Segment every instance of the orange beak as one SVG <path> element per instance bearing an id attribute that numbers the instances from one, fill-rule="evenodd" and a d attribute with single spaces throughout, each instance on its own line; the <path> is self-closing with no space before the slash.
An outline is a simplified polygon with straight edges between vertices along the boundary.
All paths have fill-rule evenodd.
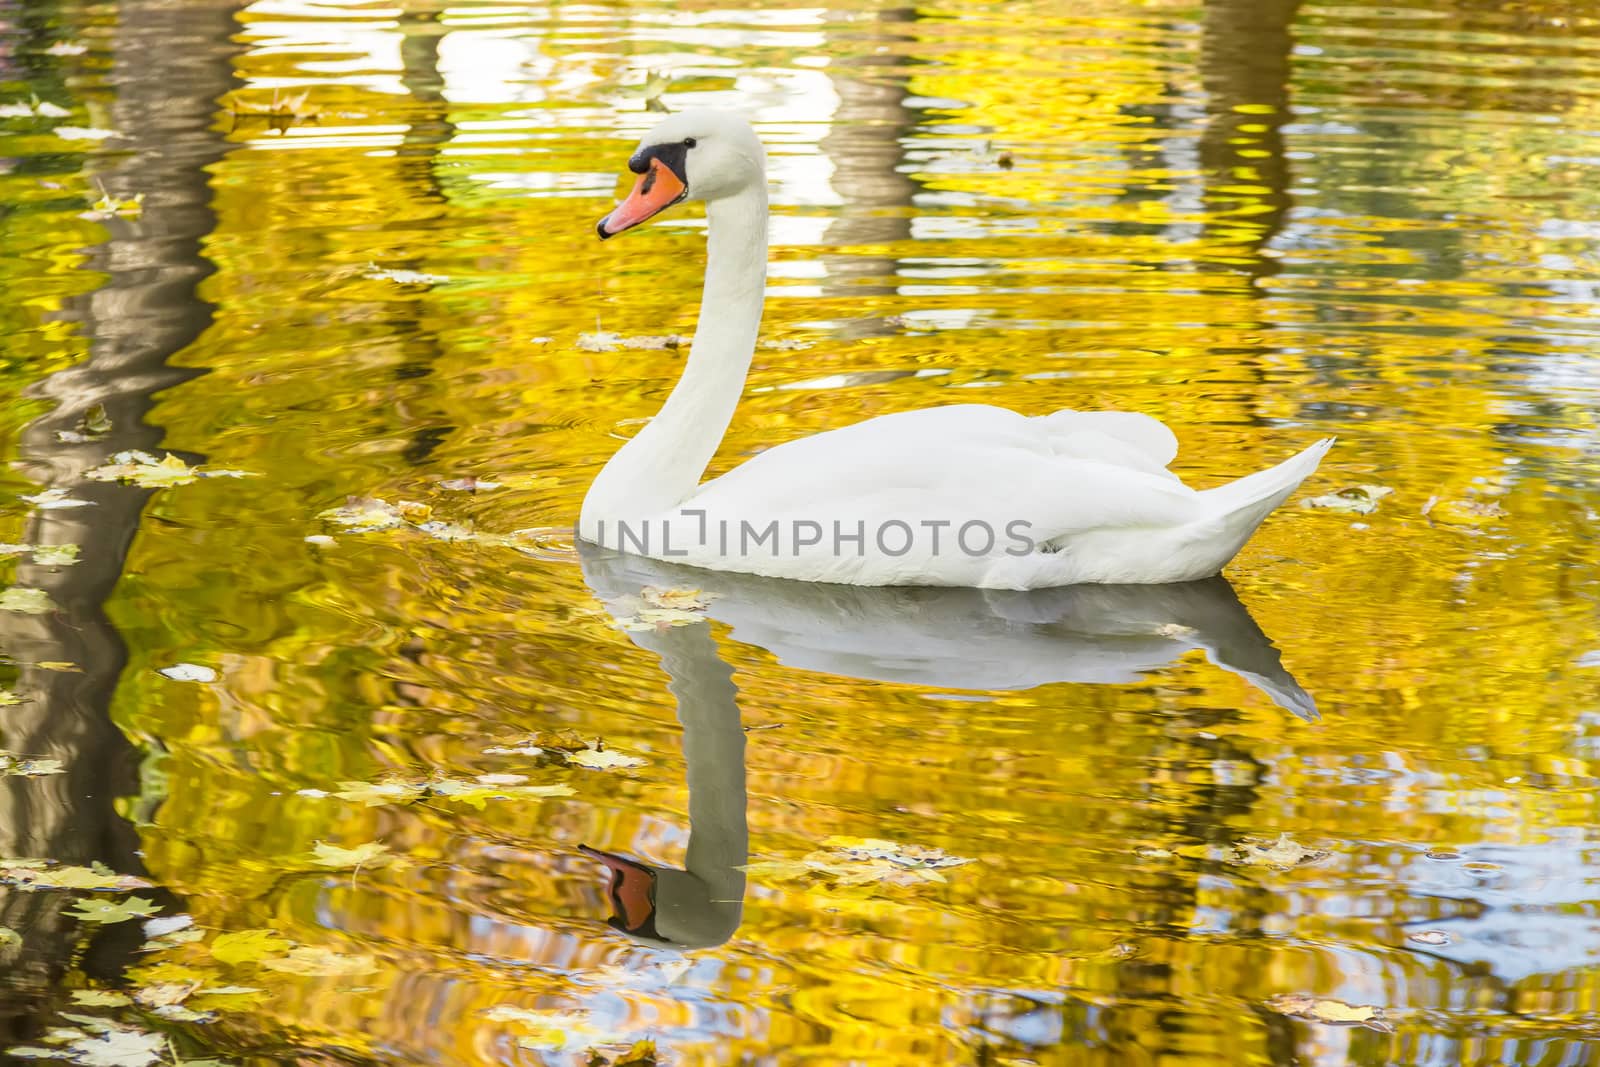
<path id="1" fill-rule="evenodd" d="M 660 937 L 654 932 L 656 875 L 653 869 L 636 861 L 581 844 L 578 850 L 604 864 L 610 871 L 612 876 L 609 893 L 614 913 L 612 924 L 629 933 L 645 933 L 653 937 Z"/>
<path id="2" fill-rule="evenodd" d="M 597 231 L 601 239 L 605 239 L 638 225 L 684 198 L 687 193 L 686 184 L 674 171 L 659 160 L 651 158 L 646 170 L 641 174 L 627 198 L 597 223 Z"/>

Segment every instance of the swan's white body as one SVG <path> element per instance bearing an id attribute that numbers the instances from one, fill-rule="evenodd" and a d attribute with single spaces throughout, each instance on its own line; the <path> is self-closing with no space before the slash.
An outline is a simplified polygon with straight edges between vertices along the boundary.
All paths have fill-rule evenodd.
<path id="1" fill-rule="evenodd" d="M 1172 432 L 1152 417 L 1132 413 L 1063 411 L 1031 417 L 988 405 L 958 405 L 886 415 L 771 448 L 709 483 L 700 481 L 729 424 L 749 370 L 762 311 L 767 263 L 767 201 L 763 150 L 747 122 L 728 114 L 704 111 L 675 114 L 646 135 L 636 160 L 663 144 L 677 150 L 690 195 L 707 201 L 709 248 L 701 315 L 683 376 L 657 416 L 606 465 L 585 497 L 579 524 L 582 539 L 620 550 L 701 567 L 810 581 L 866 585 L 922 585 L 1028 589 L 1084 583 L 1166 583 L 1218 575 L 1268 514 L 1314 471 L 1332 440 L 1323 440 L 1277 466 L 1212 490 L 1193 491 L 1166 469 L 1178 448 Z"/>

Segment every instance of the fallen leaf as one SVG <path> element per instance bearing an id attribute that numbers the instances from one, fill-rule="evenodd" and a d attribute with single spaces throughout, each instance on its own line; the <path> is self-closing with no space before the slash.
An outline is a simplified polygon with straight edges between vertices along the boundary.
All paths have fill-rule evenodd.
<path id="1" fill-rule="evenodd" d="M 216 681 L 218 676 L 216 671 L 210 667 L 189 663 L 181 662 L 171 666 L 157 669 L 157 673 L 175 681 L 208 683 Z"/>
<path id="2" fill-rule="evenodd" d="M 297 94 L 288 94 L 275 87 L 270 99 L 261 99 L 239 91 L 232 91 L 224 96 L 223 102 L 236 116 L 247 115 L 303 119 L 312 117 L 317 113 L 306 106 L 311 90 L 307 89 Z"/>
<path id="3" fill-rule="evenodd" d="M 114 130 L 102 130 L 97 126 L 57 126 L 51 132 L 64 141 L 99 141 L 121 135 Z"/>
<path id="4" fill-rule="evenodd" d="M 580 333 L 575 346 L 580 350 L 594 352 L 605 352 L 615 350 L 621 344 L 621 335 L 612 332 L 599 331 L 592 333 Z"/>
<path id="5" fill-rule="evenodd" d="M 769 350 L 784 351 L 804 350 L 814 347 L 814 342 L 790 339 L 764 339 L 759 342 L 758 347 Z"/>
<path id="6" fill-rule="evenodd" d="M 38 661 L 32 664 L 39 669 L 67 673 L 82 673 L 82 668 L 77 664 L 67 661 Z"/>
<path id="7" fill-rule="evenodd" d="M 405 803 L 419 798 L 427 793 L 427 782 L 411 782 L 389 778 L 376 783 L 340 782 L 341 789 L 333 794 L 341 799 L 360 802 L 368 806 L 392 803 Z"/>
<path id="8" fill-rule="evenodd" d="M 148 938 L 160 937 L 195 926 L 193 916 L 182 914 L 151 919 L 143 924 L 143 933 Z"/>
<path id="9" fill-rule="evenodd" d="M 559 1049 L 577 1041 L 586 1041 L 602 1035 L 593 1028 L 593 1014 L 587 1010 L 544 1010 L 523 1008 L 501 1003 L 481 1012 L 490 1021 L 510 1023 L 525 1031 L 515 1042 L 520 1047 L 530 1049 Z"/>
<path id="10" fill-rule="evenodd" d="M 1306 508 L 1346 511 L 1360 514 L 1368 514 L 1376 510 L 1381 499 L 1393 493 L 1393 489 L 1379 485 L 1363 484 L 1340 489 L 1325 495 L 1302 499 L 1299 506 Z"/>
<path id="11" fill-rule="evenodd" d="M 373 973 L 379 969 L 377 962 L 372 956 L 361 954 L 346 954 L 320 947 L 302 946 L 293 949 L 284 957 L 266 960 L 262 965 L 270 969 L 287 973 L 311 976 L 343 976 Z"/>
<path id="12" fill-rule="evenodd" d="M 0 689 L 0 707 L 12 706 L 23 703 L 23 699 L 13 692 L 7 689 Z"/>
<path id="13" fill-rule="evenodd" d="M 1307 848 L 1292 840 L 1288 833 L 1281 833 L 1277 839 L 1246 838 L 1234 845 L 1235 855 L 1231 862 L 1241 865 L 1258 865 L 1285 869 L 1317 862 L 1327 857 L 1330 853 L 1325 850 Z"/>
<path id="14" fill-rule="evenodd" d="M 0 592 L 0 610 L 24 614 L 43 614 L 54 610 L 55 606 L 53 602 L 44 590 L 19 586 L 15 586 Z"/>
<path id="15" fill-rule="evenodd" d="M 67 889 L 97 891 L 123 891 L 150 887 L 152 883 L 136 876 L 116 873 L 98 864 L 88 867 L 66 865 L 58 866 L 51 865 L 51 861 L 27 859 L 0 859 L 0 881 L 26 889 Z"/>
<path id="16" fill-rule="evenodd" d="M 80 545 L 69 543 L 51 546 L 33 546 L 33 561 L 40 565 L 58 567 L 71 566 L 79 562 Z"/>
<path id="17" fill-rule="evenodd" d="M 22 935 L 15 930 L 8 927 L 0 926 L 0 948 L 8 948 L 20 945 L 23 943 Z"/>
<path id="18" fill-rule="evenodd" d="M 322 511 L 318 517 L 342 524 L 349 532 L 371 532 L 405 526 L 406 521 L 398 507 L 378 498 L 361 498 L 351 497 L 345 506 Z"/>
<path id="19" fill-rule="evenodd" d="M 440 488 L 449 491 L 460 491 L 473 492 L 490 490 L 500 488 L 503 483 L 471 476 L 459 478 L 447 479 L 439 483 Z"/>
<path id="20" fill-rule="evenodd" d="M 116 1027 L 95 1036 L 76 1040 L 66 1047 L 72 1052 L 74 1062 L 85 1067 L 148 1067 L 161 1061 L 166 1055 L 168 1048 L 166 1035 Z"/>
<path id="21" fill-rule="evenodd" d="M 1407 939 L 1417 943 L 1435 946 L 1450 944 L 1451 939 L 1445 932 L 1437 930 L 1425 930 L 1408 934 Z"/>
<path id="22" fill-rule="evenodd" d="M 597 1049 L 588 1049 L 586 1067 L 654 1067 L 659 1063 L 655 1040 L 646 1038 L 638 1041 L 612 1059 L 608 1059 Z"/>
<path id="23" fill-rule="evenodd" d="M 402 285 L 433 285 L 450 281 L 448 276 L 432 274 L 406 269 L 393 269 L 380 267 L 375 264 L 369 264 L 362 277 L 375 280 L 385 280 Z"/>
<path id="24" fill-rule="evenodd" d="M 719 594 L 706 592 L 700 589 L 682 588 L 662 589 L 646 585 L 641 591 L 640 597 L 645 603 L 657 608 L 693 611 L 706 611 L 711 601 L 719 598 Z"/>
<path id="25" fill-rule="evenodd" d="M 140 193 L 129 199 L 120 199 L 102 191 L 102 196 L 87 210 L 80 213 L 78 217 L 92 221 L 104 221 L 117 217 L 136 217 L 142 214 L 143 208 L 144 194 Z"/>
<path id="26" fill-rule="evenodd" d="M 434 780 L 429 783 L 429 796 L 440 800 L 470 803 L 481 809 L 489 799 L 523 799 L 573 795 L 575 791 L 565 784 L 537 785 L 498 785 L 482 779 L 498 777 L 490 775 L 468 782 L 449 780 Z"/>
<path id="27" fill-rule="evenodd" d="M 1392 1032 L 1393 1027 L 1384 1020 L 1381 1008 L 1364 1005 L 1352 1005 L 1335 999 L 1314 997 L 1300 994 L 1279 994 L 1267 999 L 1266 1006 L 1282 1014 L 1334 1025 L 1362 1025 L 1381 1032 Z"/>
<path id="28" fill-rule="evenodd" d="M 567 753 L 566 758 L 569 764 L 598 770 L 644 766 L 648 762 L 641 758 L 622 754 L 614 750 L 593 747 Z"/>
<path id="29" fill-rule="evenodd" d="M 111 901 L 91 898 L 78 900 L 62 913 L 69 917 L 83 921 L 111 924 L 118 923 L 135 918 L 144 918 L 158 913 L 161 906 L 145 898 L 133 896 L 121 901 Z"/>
<path id="30" fill-rule="evenodd" d="M 0 118 L 25 118 L 38 117 L 55 118 L 64 117 L 70 114 L 69 110 L 58 105 L 42 101 L 36 96 L 32 96 L 28 102 L 16 102 L 0 105 Z"/>
<path id="31" fill-rule="evenodd" d="M 102 481 L 124 481 L 146 488 L 162 488 L 192 483 L 198 476 L 197 471 L 176 455 L 169 454 L 159 459 L 150 453 L 137 450 L 117 452 L 110 463 L 87 471 L 85 476 Z"/>
<path id="32" fill-rule="evenodd" d="M 190 997 L 194 992 L 200 988 L 202 983 L 198 981 L 189 982 L 165 982 L 157 983 L 138 989 L 135 994 L 135 999 L 140 1005 L 151 1008 L 179 1004 Z"/>
<path id="33" fill-rule="evenodd" d="M 857 885 L 872 882 L 887 882 L 893 884 L 911 884 L 947 881 L 938 869 L 972 863 L 973 859 L 951 856 L 940 849 L 914 845 L 902 845 L 887 840 L 831 837 L 824 841 L 825 847 L 811 852 L 797 860 L 760 861 L 740 868 L 750 874 L 782 878 L 820 877 L 840 885 Z"/>
<path id="34" fill-rule="evenodd" d="M 197 1010 L 181 1004 L 167 1004 L 154 1007 L 150 1012 L 156 1017 L 174 1022 L 193 1023 L 206 1023 L 214 1021 L 220 1017 L 217 1012 L 206 1010 Z"/>
<path id="35" fill-rule="evenodd" d="M 1496 502 L 1476 500 L 1441 500 L 1434 496 L 1423 506 L 1422 515 L 1432 521 L 1458 526 L 1479 526 L 1488 524 L 1507 515 L 1506 510 Z"/>
<path id="36" fill-rule="evenodd" d="M 391 853 L 387 845 L 376 841 L 365 842 L 352 848 L 345 848 L 317 840 L 310 858 L 317 865 L 339 868 L 383 867 L 403 859 Z"/>
<path id="37" fill-rule="evenodd" d="M 208 946 L 212 957 L 225 964 L 232 965 L 258 961 L 286 954 L 294 947 L 294 942 L 269 929 L 249 929 L 220 934 Z"/>
<path id="38" fill-rule="evenodd" d="M 53 56 L 66 57 L 81 55 L 88 51 L 88 47 L 80 43 L 68 41 L 57 41 L 44 50 L 44 54 Z"/>
<path id="39" fill-rule="evenodd" d="M 64 765 L 61 760 L 49 758 L 22 758 L 14 754 L 0 750 L 0 776 L 21 777 L 40 777 L 64 773 Z"/>
<path id="40" fill-rule="evenodd" d="M 37 494 L 19 496 L 21 501 L 32 504 L 42 510 L 54 510 L 90 506 L 94 506 L 93 502 L 70 497 L 68 490 L 57 488 L 45 490 Z"/>
<path id="41" fill-rule="evenodd" d="M 53 1059 L 66 1060 L 71 1058 L 72 1053 L 65 1049 L 59 1048 L 48 1048 L 37 1046 L 14 1046 L 5 1050 L 8 1055 L 19 1058 L 28 1059 Z"/>
<path id="42" fill-rule="evenodd" d="M 84 1006 L 96 1006 L 113 1007 L 126 1006 L 133 1003 L 132 998 L 123 993 L 111 990 L 90 989 L 72 990 L 71 997 L 73 1003 Z"/>

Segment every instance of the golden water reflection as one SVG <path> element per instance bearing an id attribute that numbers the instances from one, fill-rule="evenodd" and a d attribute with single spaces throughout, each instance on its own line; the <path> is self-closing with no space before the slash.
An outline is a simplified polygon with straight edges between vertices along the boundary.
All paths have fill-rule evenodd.
<path id="1" fill-rule="evenodd" d="M 82 542 L 78 569 L 16 564 L 15 582 L 48 590 L 60 611 L 0 624 L 23 705 L 3 709 L 6 748 L 67 761 L 60 778 L 3 779 L 7 852 L 146 868 L 164 902 L 217 933 L 259 929 L 376 961 L 370 974 L 317 976 L 213 963 L 195 946 L 141 958 L 136 936 L 83 931 L 40 894 L 7 893 L 4 920 L 29 938 L 9 977 L 14 1035 L 33 1036 L 73 987 L 179 966 L 268 992 L 179 1037 L 249 1063 L 571 1063 L 594 1041 L 649 1036 L 677 1063 L 1595 1063 L 1600 628 L 1596 622 L 1600 184 L 1600 24 L 1582 3 L 1024 2 L 896 6 L 364 4 L 118 0 L 0 26 L 8 101 L 36 93 L 72 116 L 0 124 L 8 301 L 0 305 L 9 482 L 3 542 Z M 774 251 L 762 348 L 717 471 L 770 444 L 888 410 L 980 399 L 1030 412 L 1101 405 L 1150 412 L 1176 428 L 1183 476 L 1206 486 L 1325 434 L 1340 438 L 1308 493 L 1370 483 L 1394 489 L 1370 515 L 1284 509 L 1220 581 L 1173 589 L 992 592 L 822 589 L 670 571 L 562 547 L 585 487 L 629 427 L 652 413 L 682 368 L 678 351 L 580 347 L 580 333 L 683 334 L 694 326 L 704 225 L 690 209 L 603 247 L 593 238 L 637 135 L 657 118 L 642 89 L 655 75 L 666 106 L 741 105 L 753 114 L 772 154 Z M 830 837 L 886 839 L 973 860 L 934 882 L 843 887 L 740 870 L 805 855 Z M 508 773 L 573 787 L 570 797 L 367 805 L 330 796 L 343 782 Z M 501 534 L 537 527 L 546 547 L 525 553 L 403 529 L 353 535 L 316 517 L 353 495 L 427 503 L 436 519 Z M 111 450 L 157 446 L 258 475 L 145 491 L 84 480 Z M 709 621 L 657 631 L 619 630 L 619 603 L 649 584 L 706 588 Z M 486 749 L 566 729 L 648 762 L 608 772 Z M 591 1034 L 522 1048 L 529 1029 L 483 1013 L 503 1005 L 590 1011 Z M 1270 1007 L 1284 993 L 1381 1007 L 1384 1026 L 1323 1025 Z M 332 873 L 309 860 L 315 845 L 375 841 L 410 863 Z M 1328 855 L 1293 869 L 1239 865 L 1238 842 L 1282 836 Z M 274 123 L 235 117 L 218 99 L 270 100 L 307 92 L 304 113 Z M 147 194 L 141 216 L 84 220 L 99 186 L 119 197 Z M 21 497 L 48 485 L 90 497 L 93 508 L 51 511 Z M 583 846 L 654 886 L 653 916 Z M 107 439 L 62 440 L 98 402 L 115 425 Z M 184 661 L 218 670 L 214 684 L 174 683 L 154 670 Z M 470 493 L 442 484 L 469 475 L 504 484 Z M 65 123 L 118 137 L 64 139 Z"/>

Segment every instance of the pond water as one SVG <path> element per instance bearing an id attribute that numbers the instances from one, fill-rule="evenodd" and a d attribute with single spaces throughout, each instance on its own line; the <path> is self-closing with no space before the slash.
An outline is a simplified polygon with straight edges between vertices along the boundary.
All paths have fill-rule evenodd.
<path id="1" fill-rule="evenodd" d="M 29 888 L 26 869 L 0 869 L 6 1042 L 104 1063 L 185 1057 L 251 1064 L 573 1064 L 653 1038 L 662 1061 L 683 1064 L 1587 1064 L 1600 1062 L 1600 546 L 1600 20 L 1583 1 L 1103 0 L 782 5 L 148 0 L 51 4 L 0 2 L 1 388 L 0 542 L 80 546 L 76 564 L 17 550 L 1 603 L 4 749 L 39 761 L 0 778 L 0 852 L 112 869 L 150 882 L 130 894 Z M 1300 496 L 1378 485 L 1371 512 L 1284 507 L 1215 583 L 1007 594 L 817 588 L 689 573 L 576 549 L 567 533 L 592 476 L 676 381 L 683 351 L 594 342 L 691 332 L 699 295 L 704 213 L 687 207 L 603 246 L 592 227 L 620 193 L 632 143 L 662 112 L 701 104 L 746 108 L 769 147 L 774 217 L 764 345 L 715 471 L 763 447 L 883 412 L 979 399 L 1027 412 L 1107 406 L 1155 414 L 1177 431 L 1181 475 L 1208 486 L 1336 434 L 1339 442 Z M 88 473 L 130 448 L 247 474 L 141 488 Z M 361 531 L 322 515 L 354 498 L 412 502 L 390 528 Z M 149 945 L 133 897 L 196 925 Z M 642 589 L 704 591 L 666 599 L 696 617 L 654 626 Z"/>

